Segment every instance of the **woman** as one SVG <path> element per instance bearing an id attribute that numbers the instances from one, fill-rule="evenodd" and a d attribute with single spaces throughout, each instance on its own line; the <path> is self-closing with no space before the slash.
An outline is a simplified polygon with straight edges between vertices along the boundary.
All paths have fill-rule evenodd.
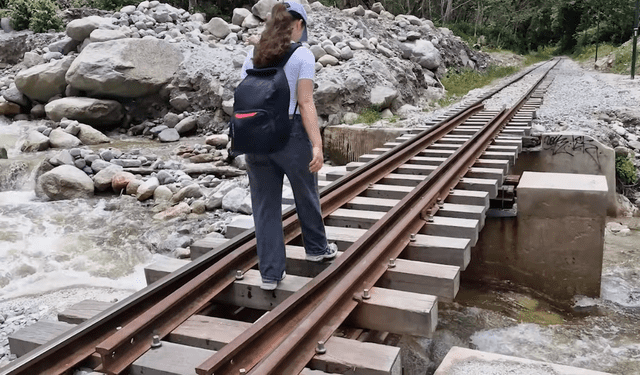
<path id="1" fill-rule="evenodd" d="M 289 114 L 293 125 L 288 143 L 282 150 L 269 154 L 247 154 L 246 158 L 251 194 L 260 270 L 262 279 L 261 289 L 273 291 L 285 276 L 286 256 L 281 217 L 283 176 L 287 176 L 291 184 L 302 233 L 307 260 L 317 262 L 336 257 L 337 245 L 327 243 L 317 189 L 317 174 L 323 164 L 322 143 L 313 96 L 313 81 L 315 73 L 315 58 L 307 47 L 298 47 L 283 68 L 289 84 L 290 94 Z M 241 77 L 246 77 L 246 70 L 254 67 L 263 67 L 276 64 L 289 50 L 292 42 L 307 41 L 307 15 L 303 5 L 293 2 L 284 2 L 274 6 L 266 27 L 254 51 L 250 51 L 243 65 Z"/>

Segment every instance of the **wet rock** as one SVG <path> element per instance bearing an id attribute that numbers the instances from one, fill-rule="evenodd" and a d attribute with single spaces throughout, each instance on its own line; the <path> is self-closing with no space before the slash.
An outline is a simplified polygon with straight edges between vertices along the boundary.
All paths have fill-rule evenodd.
<path id="1" fill-rule="evenodd" d="M 90 177 L 80 170 L 73 166 L 65 165 L 56 167 L 50 171 L 45 173 L 37 179 L 37 183 L 44 194 L 52 200 L 58 200 L 80 198 L 88 198 L 93 196 L 94 192 L 94 187 L 93 182 Z"/>
<path id="2" fill-rule="evenodd" d="M 179 202 L 187 198 L 199 198 L 204 195 L 201 187 L 197 184 L 192 184 L 179 190 L 172 198 L 172 202 L 175 203 Z"/>
<path id="3" fill-rule="evenodd" d="M 112 177 L 111 184 L 112 190 L 117 193 L 121 192 L 121 191 L 126 189 L 131 182 L 137 179 L 132 173 L 120 170 Z"/>
<path id="4" fill-rule="evenodd" d="M 15 81 L 18 90 L 31 99 L 43 102 L 46 102 L 55 96 L 64 94 L 67 83 L 65 79 L 66 74 L 73 61 L 73 57 L 67 57 L 45 64 L 38 65 L 28 69 L 20 71 L 16 76 Z"/>
<path id="5" fill-rule="evenodd" d="M 91 44 L 84 48 L 69 68 L 66 78 L 71 86 L 94 95 L 113 96 L 128 98 L 136 98 L 156 93 L 173 78 L 183 57 L 178 49 L 166 41 L 152 38 L 146 39 L 123 39 Z"/>
<path id="6" fill-rule="evenodd" d="M 62 151 L 58 153 L 49 159 L 49 161 L 52 165 L 56 166 L 65 165 L 75 165 L 73 156 L 72 156 L 68 150 L 62 150 Z"/>
<path id="7" fill-rule="evenodd" d="M 95 145 L 99 144 L 110 143 L 111 139 L 103 133 L 89 125 L 79 123 L 78 126 L 80 131 L 77 136 L 84 145 Z"/>
<path id="8" fill-rule="evenodd" d="M 75 120 L 81 123 L 95 126 L 99 128 L 110 127 L 120 124 L 124 117 L 125 112 L 123 107 L 118 101 L 80 97 L 72 97 L 68 98 L 63 98 L 52 101 L 45 105 L 45 110 L 49 118 L 54 121 L 60 121 L 64 118 Z"/>
<path id="9" fill-rule="evenodd" d="M 10 102 L 6 101 L 3 97 L 0 97 L 0 115 L 10 116 L 14 116 L 20 114 L 21 110 L 20 106 L 17 104 Z"/>
<path id="10" fill-rule="evenodd" d="M 143 201 L 152 197 L 155 190 L 159 185 L 159 181 L 156 177 L 152 177 L 145 181 L 137 188 L 136 196 L 139 201 Z"/>
<path id="11" fill-rule="evenodd" d="M 168 129 L 162 130 L 158 135 L 158 139 L 162 142 L 175 142 L 179 140 L 180 139 L 180 135 L 177 130 L 176 131 L 173 127 Z"/>
<path id="12" fill-rule="evenodd" d="M 29 101 L 27 97 L 22 93 L 18 89 L 14 82 L 9 88 L 5 90 L 1 93 L 4 98 L 9 102 L 14 103 L 20 106 L 25 107 L 29 106 Z"/>
<path id="13" fill-rule="evenodd" d="M 96 190 L 103 192 L 112 189 L 112 183 L 113 179 L 116 175 L 122 171 L 122 168 L 115 165 L 113 165 L 101 170 L 94 175 L 93 179 L 94 185 Z"/>
<path id="14" fill-rule="evenodd" d="M 129 182 L 126 187 L 126 194 L 136 196 L 139 188 L 143 183 L 143 181 L 139 179 L 134 179 Z"/>
<path id="15" fill-rule="evenodd" d="M 50 145 L 54 148 L 70 148 L 77 147 L 83 143 L 76 137 L 70 134 L 59 128 L 52 130 L 49 136 Z"/>
<path id="16" fill-rule="evenodd" d="M 97 159 L 91 162 L 91 170 L 95 173 L 97 173 L 104 169 L 108 168 L 115 165 L 107 161 L 99 159 Z"/>
<path id="17" fill-rule="evenodd" d="M 182 202 L 177 205 L 157 214 L 153 216 L 154 219 L 159 220 L 167 220 L 179 217 L 183 217 L 191 213 L 191 208 L 186 202 Z"/>

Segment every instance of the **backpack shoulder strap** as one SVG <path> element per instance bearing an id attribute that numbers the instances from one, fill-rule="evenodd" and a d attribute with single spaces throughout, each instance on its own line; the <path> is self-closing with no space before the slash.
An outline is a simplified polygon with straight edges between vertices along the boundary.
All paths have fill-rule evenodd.
<path id="1" fill-rule="evenodd" d="M 284 67 L 292 55 L 298 48 L 302 46 L 301 43 L 292 43 L 290 47 L 289 51 L 285 54 L 281 60 L 276 66 L 277 67 Z"/>

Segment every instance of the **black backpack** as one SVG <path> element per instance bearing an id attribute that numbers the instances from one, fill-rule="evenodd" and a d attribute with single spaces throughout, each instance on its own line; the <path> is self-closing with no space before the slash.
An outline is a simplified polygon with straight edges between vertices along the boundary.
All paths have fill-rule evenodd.
<path id="1" fill-rule="evenodd" d="M 288 112 L 290 100 L 290 89 L 284 70 L 284 66 L 300 44 L 295 42 L 279 62 L 269 67 L 249 69 L 246 71 L 247 75 L 236 88 L 234 95 L 234 107 L 230 122 L 231 149 L 235 154 L 245 153 L 266 154 L 278 151 L 285 147 L 289 139 L 292 125 Z"/>

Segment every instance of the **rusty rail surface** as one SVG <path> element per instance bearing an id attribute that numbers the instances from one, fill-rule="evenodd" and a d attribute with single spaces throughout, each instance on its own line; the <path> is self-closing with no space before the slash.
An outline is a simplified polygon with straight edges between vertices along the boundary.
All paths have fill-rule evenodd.
<path id="1" fill-rule="evenodd" d="M 0 371 L 0 375 L 35 374 L 61 374 L 84 362 L 97 352 L 102 357 L 102 363 L 97 370 L 113 374 L 121 373 L 137 358 L 150 348 L 154 336 L 164 337 L 188 318 L 209 305 L 211 299 L 234 281 L 238 270 L 246 271 L 257 264 L 254 232 L 248 230 L 227 243 L 220 252 L 208 254 L 190 263 L 172 274 L 134 294 L 55 339 L 11 363 Z M 404 241 L 390 244 L 383 234 L 369 234 L 355 243 L 321 275 L 332 275 L 348 268 L 360 273 L 357 262 L 373 267 L 371 276 L 356 278 L 355 286 L 349 287 L 346 280 L 339 285 L 341 292 L 330 291 L 324 286 L 326 282 L 317 277 L 295 295 L 312 292 L 325 298 L 327 304 L 337 292 L 348 305 L 357 304 L 362 289 L 371 287 L 384 270 L 379 266 L 370 266 L 375 263 L 385 264 L 385 257 L 395 257 L 408 241 L 407 233 L 416 233 L 426 218 L 437 210 L 437 203 L 458 180 L 453 178 L 438 193 L 419 197 L 417 192 L 401 201 L 402 207 L 418 206 L 420 221 L 405 223 L 409 219 L 398 221 L 396 217 L 401 208 L 394 208 L 373 228 L 394 229 Z M 533 68 L 449 118 L 336 181 L 321 191 L 322 212 L 325 217 L 367 188 L 372 183 L 379 180 L 422 150 L 482 108 L 481 102 L 526 75 Z M 304 367 L 303 359 L 274 359 L 288 348 L 284 346 L 272 352 L 273 346 L 266 344 L 263 354 L 272 353 L 251 373 L 290 373 L 289 369 Z M 302 328 L 290 323 L 286 341 L 303 342 L 308 334 L 300 334 L 300 328 L 316 332 L 303 347 L 312 355 L 316 337 L 326 338 L 332 333 L 318 326 L 303 328 L 310 323 L 302 324 Z M 198 374 L 212 373 L 211 367 L 226 365 L 220 358 L 229 359 L 229 353 L 238 353 L 244 346 L 238 338 L 197 369 Z M 286 243 L 301 234 L 294 209 L 288 209 L 282 216 Z M 273 326 L 278 312 L 300 304 L 290 302 L 292 297 L 260 320 L 260 326 Z M 320 304 L 318 308 L 301 309 L 301 316 L 317 314 L 326 307 Z M 246 368 L 250 368 L 262 360 L 257 356 L 248 356 Z M 367 245 L 382 249 L 379 253 L 361 254 Z M 282 361 L 289 366 L 282 370 L 264 370 L 264 366 L 276 368 Z M 431 176 L 415 190 L 423 189 L 434 180 Z M 337 318 L 326 324 L 331 325 L 340 324 Z M 415 218 L 415 207 L 408 216 Z M 442 165 L 434 173 L 446 169 Z M 446 161 L 447 170 L 453 162 Z M 258 330 L 252 326 L 248 333 Z M 240 336 L 246 338 L 250 333 Z"/>

